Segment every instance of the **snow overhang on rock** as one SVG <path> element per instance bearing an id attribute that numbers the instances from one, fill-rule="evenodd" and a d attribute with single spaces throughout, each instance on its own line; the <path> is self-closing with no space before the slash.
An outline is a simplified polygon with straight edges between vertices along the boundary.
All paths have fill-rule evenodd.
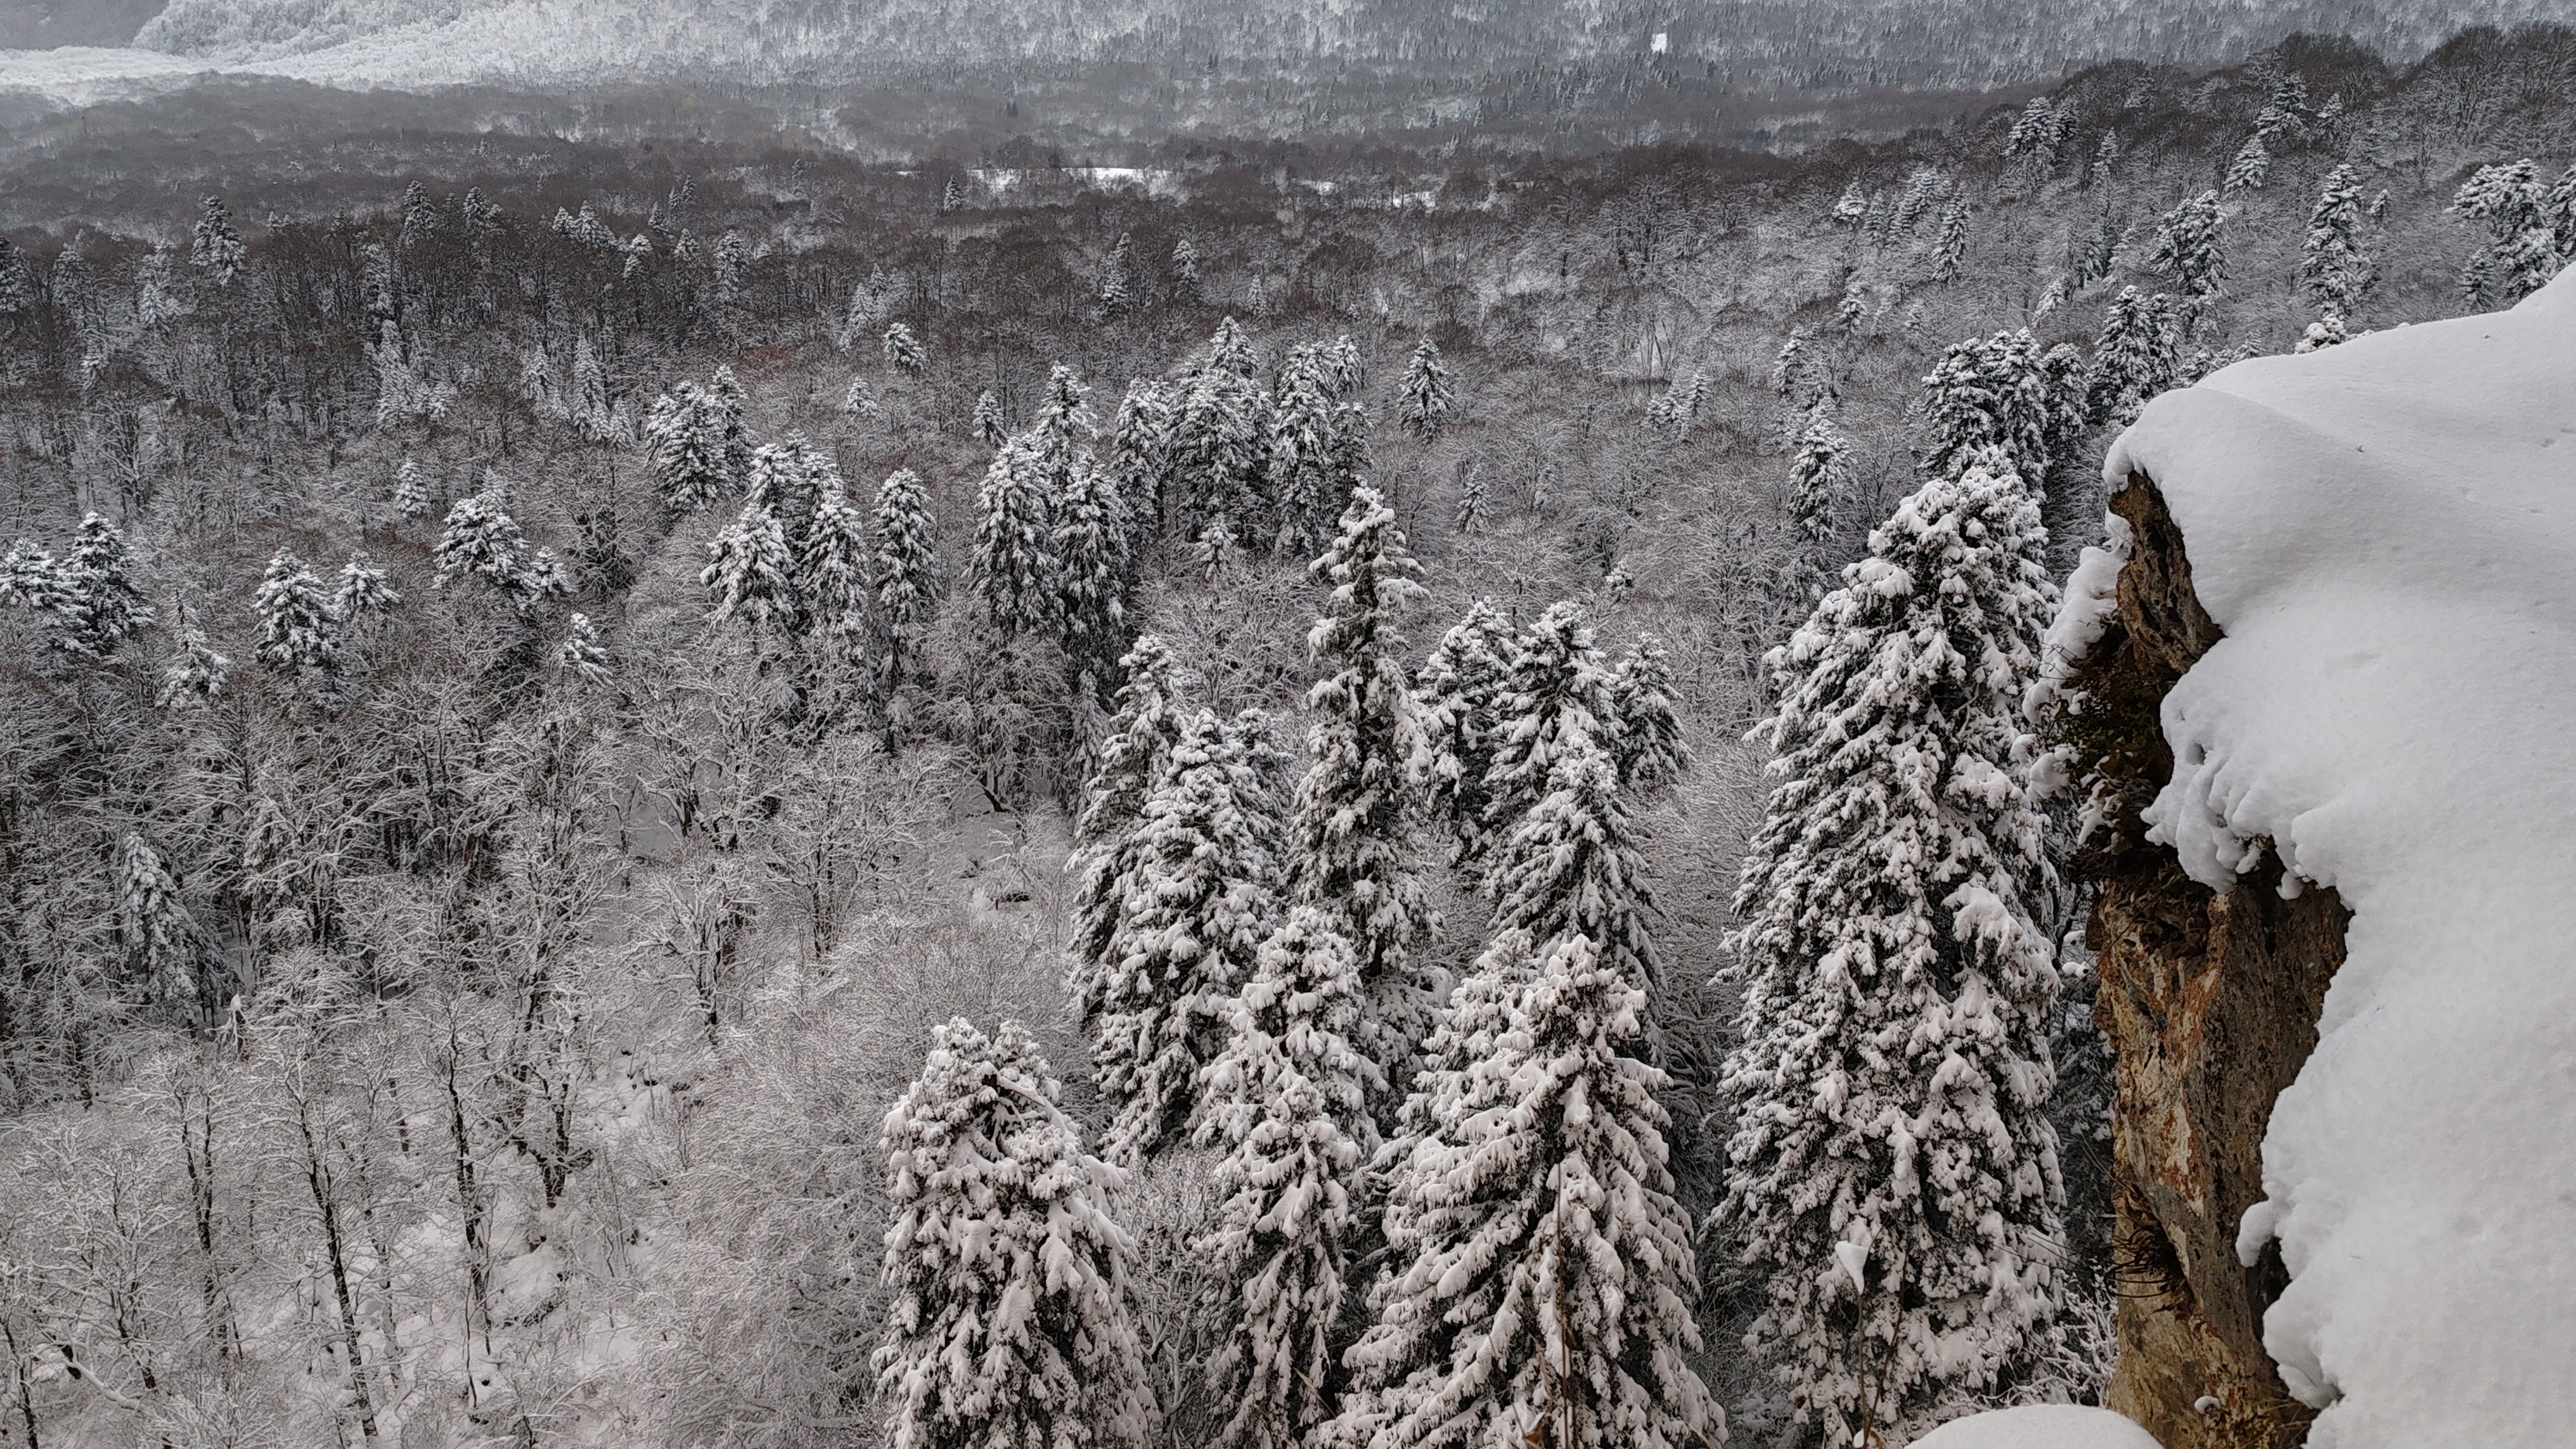
<path id="1" fill-rule="evenodd" d="M 2510 311 L 2381 332 L 2318 353 L 2251 360 L 2154 402 L 2108 454 L 2111 486 L 2152 478 L 2184 536 L 2197 595 L 2227 636 L 2187 671 L 2161 705 L 2175 771 L 2146 817 L 2195 880 L 2223 892 L 2273 850 L 2286 868 L 2283 891 L 2331 885 L 2352 911 L 2347 958 L 2324 1001 L 2318 1048 L 2274 1108 L 2263 1150 L 2265 1200 L 2246 1216 L 2239 1247 L 2248 1262 L 2276 1237 L 2293 1282 L 2265 1317 L 2265 1343 L 2292 1392 L 2321 1410 L 2310 1449 L 2452 1443 L 2568 1444 L 2576 1414 L 2576 852 L 2576 270 Z M 2068 607 L 2100 609 L 2100 589 L 2076 589 Z"/>

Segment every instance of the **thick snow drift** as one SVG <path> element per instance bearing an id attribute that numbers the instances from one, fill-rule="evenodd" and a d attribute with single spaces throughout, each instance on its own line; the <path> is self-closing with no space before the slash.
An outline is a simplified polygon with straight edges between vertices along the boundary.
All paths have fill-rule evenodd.
<path id="1" fill-rule="evenodd" d="M 2154 478 L 2183 532 L 2199 597 L 2227 634 L 2164 701 L 2163 724 L 2178 763 L 2148 820 L 2196 879 L 2222 889 L 2270 843 L 2299 881 L 2334 886 L 2353 912 L 2348 955 L 2324 1004 L 2319 1048 L 2277 1104 L 2263 1149 L 2266 1200 L 2247 1215 L 2239 1251 L 2250 1259 L 2276 1236 L 2294 1281 L 2265 1319 L 2265 1340 L 2293 1393 L 2322 1408 L 2311 1449 L 2456 1444 L 2532 1447 L 2576 1442 L 2576 748 L 2576 270 L 2513 310 L 2371 335 L 2312 355 L 2251 360 L 2150 405 L 2105 465 L 2115 488 L 2134 470 Z"/>
<path id="2" fill-rule="evenodd" d="M 1952 1421 L 1914 1443 L 1911 1449 L 2157 1449 L 2156 1441 L 2135 1422 L 2108 1410 L 2069 1405 L 2035 1405 L 1984 1413 Z"/>

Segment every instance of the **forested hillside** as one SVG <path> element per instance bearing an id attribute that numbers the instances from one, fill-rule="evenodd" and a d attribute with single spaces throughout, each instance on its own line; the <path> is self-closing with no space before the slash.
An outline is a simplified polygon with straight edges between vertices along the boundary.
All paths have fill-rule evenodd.
<path id="1" fill-rule="evenodd" d="M 1127 169 L 1066 168 L 1033 147 L 867 163 L 822 149 L 440 133 L 25 166 L 0 244 L 0 1012 L 0 1444 L 1118 1444 L 1683 1444 L 1918 1430 L 1971 1404 L 2100 1395 L 2117 1258 L 2103 1231 L 2105 1079 L 2066 853 L 2087 802 L 2050 789 L 2051 614 L 2080 548 L 2102 541 L 2102 446 L 2151 397 L 2237 360 L 2513 302 L 2576 254 L 2575 36 L 2475 32 L 2400 70 L 2351 45 L 2302 41 L 2217 73 L 2114 63 L 1952 125 L 1784 156 L 1645 144 L 1547 164 L 1453 150 L 1176 142 Z M 1856 1014 L 1815 984 L 1884 974 L 1913 994 Z"/>

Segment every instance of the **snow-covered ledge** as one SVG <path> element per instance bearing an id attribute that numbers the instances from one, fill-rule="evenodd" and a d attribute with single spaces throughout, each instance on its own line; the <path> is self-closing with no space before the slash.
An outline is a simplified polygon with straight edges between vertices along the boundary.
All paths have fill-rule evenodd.
<path id="1" fill-rule="evenodd" d="M 2252 360 L 2155 402 L 2113 448 L 2105 467 L 2114 488 L 2152 494 L 2187 558 L 2179 589 L 2220 636 L 2181 650 L 2157 715 L 2172 767 L 2131 821 L 2212 896 L 2204 935 L 2132 931 L 2133 955 L 2200 950 L 2251 880 L 2274 884 L 2285 911 L 2332 891 L 2341 940 L 2299 953 L 2331 975 L 2314 1029 L 2260 1136 L 2260 1197 L 2236 1227 L 2236 1250 L 2250 1270 L 2275 1243 L 2288 1283 L 2249 1291 L 2282 1385 L 2319 1414 L 2305 1441 L 2315 1449 L 2459 1443 L 2523 1446 L 2567 1443 L 2576 1415 L 2576 741 L 2576 272 L 2510 311 L 2369 335 L 2317 354 Z M 2070 588 L 2069 644 L 2133 649 L 2141 618 L 2133 562 L 2116 590 Z M 2269 1438 L 2205 1435 L 2143 1415 L 2166 1443 L 2297 1443 L 2295 1413 Z M 2121 1111 L 2137 1108 L 2124 1055 Z M 2176 1267 L 2205 1281 L 2212 1263 Z M 2226 1409 L 2214 1389 L 2198 1412 Z"/>

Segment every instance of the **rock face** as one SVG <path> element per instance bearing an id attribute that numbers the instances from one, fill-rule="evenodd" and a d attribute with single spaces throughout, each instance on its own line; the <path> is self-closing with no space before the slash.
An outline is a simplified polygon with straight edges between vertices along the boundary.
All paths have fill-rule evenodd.
<path id="1" fill-rule="evenodd" d="M 2132 556 L 2120 574 L 2116 614 L 2075 675 L 2087 703 L 2065 731 L 2086 768 L 2102 781 L 2109 817 L 2077 864 L 2100 888 L 2086 939 L 2099 958 L 2096 1018 L 2117 1056 L 2112 1180 L 2120 1356 L 2107 1404 L 2143 1424 L 2166 1449 L 2286 1449 L 2303 1444 L 2313 1413 L 2288 1395 L 2261 1343 L 2261 1316 L 2287 1281 L 2275 1249 L 2253 1268 L 2240 1266 L 2234 1246 L 2242 1213 L 2262 1196 L 2259 1153 L 2274 1101 L 2313 1050 L 2324 991 L 2343 957 L 2347 912 L 2331 890 L 2282 899 L 2277 860 L 2220 895 L 2188 878 L 2169 849 L 2147 842 L 2139 814 L 2170 776 L 2173 762 L 2157 716 L 2163 695 L 2222 635 L 2195 595 L 2181 536 L 2151 480 L 2136 476 L 2111 502 L 2133 531 Z"/>

